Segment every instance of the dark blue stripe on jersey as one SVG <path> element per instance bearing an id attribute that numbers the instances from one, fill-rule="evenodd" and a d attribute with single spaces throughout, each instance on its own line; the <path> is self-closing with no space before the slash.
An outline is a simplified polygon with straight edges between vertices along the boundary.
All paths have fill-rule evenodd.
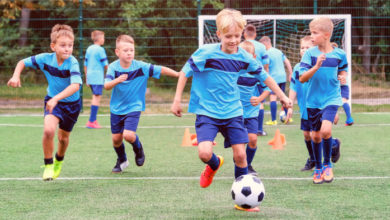
<path id="1" fill-rule="evenodd" d="M 194 72 L 200 72 L 193 60 L 191 56 L 190 58 L 187 62 L 189 63 L 191 67 Z"/>
<path id="2" fill-rule="evenodd" d="M 51 65 L 44 64 L 44 70 L 48 71 L 50 75 L 62 78 L 66 78 L 70 77 L 70 71 L 68 70 L 59 70 L 58 68 L 50 66 Z"/>
<path id="3" fill-rule="evenodd" d="M 73 76 L 81 76 L 80 72 L 70 72 L 70 75 Z"/>
<path id="4" fill-rule="evenodd" d="M 32 56 L 31 59 L 34 66 L 38 69 L 40 69 L 38 64 L 37 64 L 35 56 Z"/>
<path id="5" fill-rule="evenodd" d="M 105 79 L 106 78 L 107 78 L 111 80 L 114 80 L 114 77 L 111 75 L 106 75 Z"/>
<path id="6" fill-rule="evenodd" d="M 268 57 L 268 55 L 265 55 L 260 58 L 264 59 L 267 59 Z"/>
<path id="7" fill-rule="evenodd" d="M 295 71 L 295 79 L 299 80 L 299 71 Z M 292 76 L 292 78 L 293 78 L 293 77 Z"/>
<path id="8" fill-rule="evenodd" d="M 152 77 L 154 72 L 154 65 L 151 65 L 149 69 L 149 77 Z"/>
<path id="9" fill-rule="evenodd" d="M 85 58 L 86 63 L 88 60 L 88 58 Z"/>
<path id="10" fill-rule="evenodd" d="M 103 62 L 108 59 L 106 58 L 104 58 L 99 61 L 101 62 Z"/>
<path id="11" fill-rule="evenodd" d="M 344 69 L 348 67 L 348 64 L 346 64 L 341 67 L 338 68 L 340 69 Z"/>
<path id="12" fill-rule="evenodd" d="M 127 77 L 126 81 L 132 80 L 138 77 L 143 76 L 144 76 L 144 74 L 141 68 L 138 69 L 133 71 L 127 72 L 123 72 L 115 71 L 115 78 L 116 78 L 123 74 L 128 74 L 128 79 Z"/>
<path id="13" fill-rule="evenodd" d="M 300 67 L 307 68 L 307 69 L 311 69 L 313 67 L 311 65 L 301 62 L 300 65 Z"/>
<path id="14" fill-rule="evenodd" d="M 238 86 L 239 85 L 251 87 L 257 84 L 259 81 L 258 79 L 249 77 L 244 77 L 240 76 L 237 81 Z"/>
<path id="15" fill-rule="evenodd" d="M 249 65 L 250 64 L 242 61 L 233 60 L 229 59 L 207 59 L 206 61 L 205 68 L 208 68 L 220 70 L 228 72 L 238 72 L 243 69 L 247 69 Z"/>
<path id="16" fill-rule="evenodd" d="M 321 66 L 322 67 L 338 67 L 338 66 L 341 61 L 340 59 L 334 58 L 326 58 L 323 62 Z M 317 57 L 311 57 L 312 66 L 314 66 L 317 62 Z"/>
<path id="17" fill-rule="evenodd" d="M 256 74 L 260 74 L 262 70 L 262 67 L 259 67 L 256 71 L 248 72 L 248 73 L 253 75 Z"/>
<path id="18" fill-rule="evenodd" d="M 292 81 L 295 85 L 296 82 L 294 78 L 291 78 L 291 83 Z"/>

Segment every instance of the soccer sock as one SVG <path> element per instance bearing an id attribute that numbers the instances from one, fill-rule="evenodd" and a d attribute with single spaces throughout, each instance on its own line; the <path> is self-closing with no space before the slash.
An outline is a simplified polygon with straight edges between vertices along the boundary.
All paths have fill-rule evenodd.
<path id="1" fill-rule="evenodd" d="M 89 121 L 92 122 L 96 121 L 97 114 L 99 106 L 93 105 L 91 105 L 91 111 Z"/>
<path id="2" fill-rule="evenodd" d="M 322 153 L 321 146 L 322 142 L 318 143 L 312 142 L 313 153 L 315 160 L 316 169 L 322 169 Z"/>
<path id="3" fill-rule="evenodd" d="M 47 158 L 49 159 L 44 158 L 44 164 L 46 165 L 53 164 L 53 158 Z"/>
<path id="4" fill-rule="evenodd" d="M 323 148 L 324 158 L 324 164 L 328 165 L 330 164 L 330 160 L 332 149 L 332 137 L 328 138 L 330 139 L 323 139 L 323 146 L 324 150 Z"/>
<path id="5" fill-rule="evenodd" d="M 255 155 L 257 149 L 257 145 L 256 148 L 251 148 L 248 144 L 246 148 L 247 160 L 248 166 L 250 166 L 252 161 L 253 161 L 253 159 Z"/>
<path id="6" fill-rule="evenodd" d="M 214 171 L 218 169 L 220 162 L 218 157 L 213 153 L 211 159 L 207 162 L 205 163 L 209 165 L 212 170 L 214 170 Z"/>
<path id="7" fill-rule="evenodd" d="M 132 143 L 131 143 L 133 147 L 133 149 L 140 149 L 141 147 L 142 146 L 140 141 L 138 135 L 136 135 L 136 140 Z"/>
<path id="8" fill-rule="evenodd" d="M 123 162 L 127 160 L 127 157 L 125 151 L 125 146 L 123 142 L 119 147 L 115 147 L 114 145 L 114 150 L 115 150 L 118 157 L 121 162 Z"/>
<path id="9" fill-rule="evenodd" d="M 55 155 L 56 160 L 59 161 L 63 161 L 64 157 L 65 156 L 59 157 L 61 156 L 58 156 L 57 152 Z"/>
<path id="10" fill-rule="evenodd" d="M 287 116 L 288 109 L 287 108 L 283 108 L 284 111 L 286 116 Z"/>
<path id="11" fill-rule="evenodd" d="M 343 106 L 345 113 L 347 117 L 347 120 L 351 118 L 351 112 L 350 107 L 348 103 L 344 103 Z"/>
<path id="12" fill-rule="evenodd" d="M 264 109 L 260 109 L 258 117 L 258 131 L 263 131 L 263 125 L 264 113 Z"/>
<path id="13" fill-rule="evenodd" d="M 235 166 L 235 178 L 239 177 L 239 176 L 248 174 L 248 167 L 241 168 L 236 165 Z"/>
<path id="14" fill-rule="evenodd" d="M 310 158 L 311 161 L 315 161 L 315 159 L 312 146 L 312 142 L 310 139 L 309 141 L 305 140 L 305 142 Z"/>
<path id="15" fill-rule="evenodd" d="M 275 121 L 276 119 L 277 105 L 276 101 L 271 101 L 270 104 L 271 115 L 272 121 Z"/>

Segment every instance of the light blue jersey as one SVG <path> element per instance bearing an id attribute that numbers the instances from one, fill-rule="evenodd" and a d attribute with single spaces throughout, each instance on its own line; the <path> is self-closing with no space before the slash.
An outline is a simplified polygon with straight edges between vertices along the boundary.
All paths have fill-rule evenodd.
<path id="1" fill-rule="evenodd" d="M 239 76 L 249 72 L 262 82 L 266 80 L 269 75 L 264 71 L 260 64 L 253 57 L 253 56 L 240 47 L 238 47 L 238 52 L 233 54 L 224 53 L 221 49 L 221 43 L 216 44 L 207 44 L 199 48 L 189 59 L 182 69 L 187 78 L 193 76 L 190 101 L 188 111 L 200 115 L 204 115 L 218 119 L 227 119 L 244 115 L 240 98 L 240 94 L 237 83 Z"/>
<path id="2" fill-rule="evenodd" d="M 322 65 L 308 82 L 307 105 L 306 103 L 307 108 L 314 108 L 323 109 L 327 106 L 332 105 L 342 106 L 342 101 L 340 91 L 340 82 L 337 77 L 339 72 L 344 71 L 348 71 L 348 65 L 346 55 L 344 51 L 338 48 L 334 48 L 332 52 L 326 54 L 326 60 L 322 64 Z M 300 66 L 300 75 L 301 75 L 310 69 L 315 65 L 317 61 L 317 57 L 323 53 L 316 47 L 311 48 L 307 50 L 302 58 Z"/>
<path id="3" fill-rule="evenodd" d="M 26 58 L 23 61 L 26 67 L 31 67 L 43 71 L 48 82 L 47 95 L 52 98 L 67 88 L 70 84 L 77 83 L 81 85 L 82 83 L 79 64 L 76 58 L 72 56 L 65 60 L 61 66 L 58 66 L 57 58 L 55 53 L 42 53 L 37 55 Z M 59 101 L 62 102 L 72 102 L 76 101 L 80 99 L 80 94 L 78 90 L 77 92 L 68 97 L 65 98 Z"/>
<path id="4" fill-rule="evenodd" d="M 308 83 L 301 83 L 299 80 L 299 76 L 300 76 L 299 72 L 300 68 L 300 63 L 298 63 L 294 66 L 293 73 L 291 79 L 290 85 L 290 89 L 296 92 L 296 96 L 298 104 L 300 110 L 300 114 L 302 119 L 308 120 L 308 115 L 306 105 L 307 91 Z"/>
<path id="5" fill-rule="evenodd" d="M 90 46 L 89 46 L 86 52 L 85 58 L 84 65 L 87 69 L 87 84 L 92 85 L 103 85 L 104 83 L 104 67 L 109 64 L 108 63 L 107 56 L 105 51 L 103 47 L 102 47 L 98 45 L 94 44 Z"/>
<path id="6" fill-rule="evenodd" d="M 268 54 L 267 54 L 265 45 L 255 40 L 248 40 L 254 45 L 255 49 L 256 60 L 258 60 L 263 66 L 267 64 L 269 64 L 269 59 Z"/>
<path id="7" fill-rule="evenodd" d="M 111 96 L 110 105 L 110 109 L 111 113 L 118 115 L 124 115 L 132 112 L 145 110 L 145 95 L 147 87 L 147 81 L 151 76 L 159 80 L 161 72 L 162 67 L 160 66 L 147 63 L 141 61 L 133 60 L 129 68 L 125 69 L 121 67 L 119 60 L 116 60 L 108 66 L 105 82 L 109 82 L 113 80 L 123 74 L 128 74 L 127 80 L 123 82 L 118 84 L 113 88 Z"/>
<path id="8" fill-rule="evenodd" d="M 271 48 L 267 50 L 267 52 L 269 60 L 269 73 L 270 75 L 278 84 L 287 82 L 286 81 L 286 74 L 285 69 L 284 62 L 286 59 L 285 55 L 280 50 L 273 47 L 271 47 Z"/>

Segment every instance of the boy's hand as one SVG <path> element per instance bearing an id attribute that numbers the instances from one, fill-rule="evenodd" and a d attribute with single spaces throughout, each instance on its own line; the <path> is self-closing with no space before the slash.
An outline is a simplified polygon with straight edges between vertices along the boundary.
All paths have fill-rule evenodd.
<path id="1" fill-rule="evenodd" d="M 117 79 L 119 83 L 126 81 L 128 77 L 128 74 L 123 74 L 121 75 L 117 78 Z"/>
<path id="2" fill-rule="evenodd" d="M 319 69 L 322 65 L 323 61 L 327 60 L 326 59 L 326 55 L 324 54 L 322 54 L 317 57 L 317 61 L 316 65 Z"/>
<path id="3" fill-rule="evenodd" d="M 7 82 L 7 86 L 10 86 L 14 88 L 21 87 L 21 85 L 20 78 L 16 77 L 13 77 Z"/>
<path id="4" fill-rule="evenodd" d="M 254 96 L 253 95 L 250 99 L 250 102 L 252 106 L 256 106 L 260 104 L 261 102 L 261 101 L 258 97 Z"/>
<path id="5" fill-rule="evenodd" d="M 345 76 L 343 75 L 338 75 L 338 79 L 342 85 L 346 84 L 347 81 Z"/>
<path id="6" fill-rule="evenodd" d="M 53 110 L 58 103 L 58 100 L 54 98 L 50 99 L 46 104 L 46 111 L 49 111 L 49 113 L 52 113 Z"/>
<path id="7" fill-rule="evenodd" d="M 174 102 L 171 107 L 171 111 L 175 116 L 180 117 L 182 116 L 182 110 L 180 102 Z"/>
<path id="8" fill-rule="evenodd" d="M 288 124 L 290 120 L 290 118 L 292 118 L 293 109 L 292 108 L 288 108 L 287 115 L 286 114 L 285 124 Z"/>
<path id="9" fill-rule="evenodd" d="M 289 98 L 285 96 L 286 97 L 283 97 L 280 101 L 283 106 L 283 108 L 292 108 L 292 102 Z"/>

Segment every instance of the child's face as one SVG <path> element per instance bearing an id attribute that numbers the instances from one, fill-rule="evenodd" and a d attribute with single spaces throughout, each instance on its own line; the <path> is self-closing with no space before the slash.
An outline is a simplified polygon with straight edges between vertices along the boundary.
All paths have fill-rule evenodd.
<path id="1" fill-rule="evenodd" d="M 103 35 L 101 35 L 98 40 L 99 45 L 104 45 L 105 41 L 105 36 Z"/>
<path id="2" fill-rule="evenodd" d="M 126 63 L 130 63 L 134 58 L 135 53 L 134 44 L 127 42 L 120 42 L 116 50 L 115 51 L 116 54 L 121 61 Z"/>
<path id="3" fill-rule="evenodd" d="M 308 49 L 312 47 L 313 47 L 312 41 L 311 40 L 305 41 L 307 40 L 304 40 L 301 42 L 300 51 L 301 58 L 307 50 Z"/>
<path id="4" fill-rule="evenodd" d="M 243 29 L 241 29 L 235 25 L 231 25 L 228 30 L 227 32 L 223 33 L 219 31 L 217 31 L 217 35 L 221 41 L 221 50 L 226 53 L 231 54 L 236 53 L 241 40 L 242 33 Z"/>
<path id="5" fill-rule="evenodd" d="M 314 28 L 310 28 L 311 36 L 313 45 L 316 46 L 320 44 L 323 44 L 328 38 L 329 33 L 328 35 L 326 32 L 322 31 L 317 28 L 313 27 Z"/>
<path id="6" fill-rule="evenodd" d="M 51 47 L 52 51 L 54 51 L 59 59 L 61 60 L 65 60 L 69 58 L 72 54 L 73 50 L 73 43 L 74 39 L 71 38 L 66 36 L 60 36 L 56 41 L 56 43 L 51 43 Z"/>

